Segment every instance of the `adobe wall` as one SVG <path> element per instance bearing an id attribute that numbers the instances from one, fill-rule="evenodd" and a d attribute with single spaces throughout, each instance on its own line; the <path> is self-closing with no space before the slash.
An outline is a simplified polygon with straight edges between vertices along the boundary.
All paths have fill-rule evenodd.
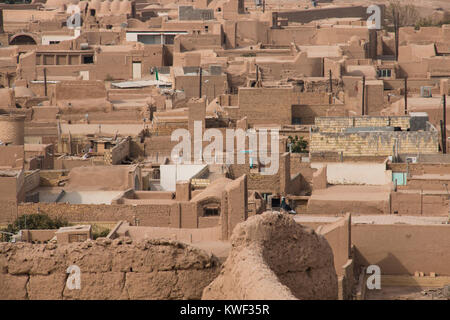
<path id="1" fill-rule="evenodd" d="M 222 38 L 221 34 L 200 34 L 202 35 L 194 34 L 189 34 L 187 35 L 178 35 L 175 39 L 174 47 L 179 49 L 180 52 L 206 49 L 210 50 L 215 48 L 221 50 Z"/>
<path id="2" fill-rule="evenodd" d="M 206 96 L 209 101 L 213 100 L 216 97 L 226 92 L 228 88 L 227 81 L 227 77 L 224 73 L 223 75 L 202 75 L 202 96 Z M 183 90 L 186 96 L 186 98 L 199 97 L 200 90 L 200 77 L 198 76 L 183 75 L 175 77 L 175 82 L 174 87 L 178 90 Z"/>
<path id="3" fill-rule="evenodd" d="M 313 105 L 307 104 L 309 105 L 292 105 L 292 118 L 294 118 L 298 121 L 300 118 L 300 124 L 306 124 L 313 125 L 316 117 L 320 117 L 327 116 L 327 111 L 333 106 L 329 104 L 323 105 Z M 310 103 L 308 99 L 304 100 Z"/>
<path id="4" fill-rule="evenodd" d="M 313 173 L 312 180 L 312 191 L 316 190 L 325 189 L 327 188 L 327 166 L 324 166 L 319 168 Z"/>
<path id="5" fill-rule="evenodd" d="M 24 173 L 22 170 L 18 175 L 14 176 L 10 176 L 0 175 L 0 224 L 6 224 L 11 222 L 17 218 L 17 203 L 24 200 L 25 196 L 24 187 Z"/>
<path id="6" fill-rule="evenodd" d="M 246 174 L 248 178 L 248 190 L 257 190 L 261 192 L 268 193 L 274 193 L 278 194 L 280 191 L 280 178 L 279 173 L 274 175 L 263 175 L 259 173 L 254 173 L 250 172 L 248 163 L 240 165 L 236 164 L 230 165 L 230 171 L 233 178 L 236 178 Z"/>
<path id="7" fill-rule="evenodd" d="M 344 7 L 320 8 L 308 10 L 295 11 L 277 12 L 279 18 L 285 18 L 292 22 L 307 23 L 315 20 L 319 20 L 333 18 L 360 18 L 366 20 L 369 16 L 366 11 L 368 7 L 362 6 L 353 6 L 351 7 Z"/>
<path id="8" fill-rule="evenodd" d="M 10 145 L 6 146 L 0 146 L 0 167 L 19 168 L 23 168 L 24 162 L 24 146 L 22 145 L 17 146 L 15 145 Z"/>
<path id="9" fill-rule="evenodd" d="M 229 39 L 231 47 L 243 47 L 260 43 L 268 43 L 267 38 L 268 40 L 269 23 L 263 21 L 238 19 L 234 23 L 234 27 L 230 27 L 225 30 L 226 34 L 226 38 Z"/>
<path id="10" fill-rule="evenodd" d="M 293 97 L 293 92 L 291 88 L 245 88 L 239 87 L 239 112 L 240 118 L 247 117 L 248 119 L 249 125 L 260 124 L 265 124 L 276 123 L 282 125 L 288 125 L 292 124 L 292 113 L 291 109 Z"/>
<path id="11" fill-rule="evenodd" d="M 109 299 L 114 300 L 143 299 L 150 300 L 173 299 L 200 299 L 204 288 L 216 277 L 220 269 L 217 258 L 201 250 L 176 241 L 158 240 L 147 240 L 135 242 L 128 238 L 110 239 L 100 238 L 95 241 L 91 240 L 82 243 L 54 244 L 0 243 L 0 282 L 2 286 L 0 293 L 0 299 L 8 300 L 13 299 L 49 299 L 53 300 L 66 299 L 72 300 Z M 71 264 L 80 267 L 80 289 L 69 289 L 66 284 L 69 275 L 66 271 Z"/>
<path id="12" fill-rule="evenodd" d="M 293 42 L 297 44 L 306 45 L 333 45 L 347 43 L 352 36 L 356 36 L 362 39 L 369 40 L 369 30 L 366 28 L 358 28 L 350 27 L 346 28 L 341 26 L 337 27 L 323 27 L 319 29 L 315 26 L 291 26 L 285 29 L 281 28 L 268 29 L 267 38 L 268 36 L 268 43 L 274 45 L 289 45 Z"/>
<path id="13" fill-rule="evenodd" d="M 274 62 L 261 62 L 257 64 L 260 66 L 263 76 L 275 80 L 281 80 L 300 77 L 319 77 L 323 75 L 323 67 L 322 58 L 309 58 L 306 52 L 300 52 L 292 61 L 278 62 L 274 59 Z"/>
<path id="14" fill-rule="evenodd" d="M 445 193 L 438 193 L 432 194 L 432 191 L 424 191 L 419 189 L 404 191 L 398 187 L 400 189 L 396 192 L 391 192 L 391 214 L 408 215 L 438 216 L 448 216 L 448 210 L 450 203 L 445 188 L 441 185 L 442 188 Z"/>
<path id="15" fill-rule="evenodd" d="M 392 172 L 386 169 L 386 162 L 382 163 L 328 163 L 326 169 L 327 183 L 335 185 L 343 184 L 358 185 L 384 185 L 392 183 Z"/>
<path id="16" fill-rule="evenodd" d="M 68 100 L 91 99 L 106 98 L 106 89 L 104 83 L 101 81 L 93 81 L 83 80 L 81 81 L 61 81 L 55 85 L 54 94 L 54 99 L 53 97 L 55 103 L 61 100 Z"/>
<path id="17" fill-rule="evenodd" d="M 129 170 L 133 169 L 129 166 L 116 167 L 108 166 L 86 166 L 84 167 L 78 167 L 71 169 L 68 178 L 68 183 L 67 187 L 70 189 L 79 190 L 127 190 L 130 186 L 128 179 Z"/>
<path id="18" fill-rule="evenodd" d="M 313 230 L 297 224 L 290 215 L 267 212 L 260 215 L 253 216 L 236 227 L 231 238 L 232 247 L 219 276 L 209 285 L 203 291 L 202 299 L 207 300 L 223 299 L 244 300 L 258 300 L 331 299 L 337 299 L 337 279 L 334 267 L 332 250 L 323 236 L 317 234 Z"/>
<path id="19" fill-rule="evenodd" d="M 9 143 L 15 145 L 24 145 L 24 124 L 25 116 L 17 116 L 12 114 L 10 115 L 0 115 L 0 140 L 4 143 Z"/>
<path id="20" fill-rule="evenodd" d="M 46 242 L 50 240 L 55 236 L 55 231 L 56 233 L 57 229 L 52 229 L 34 230 L 22 229 L 21 232 L 21 240 L 25 242 L 36 243 L 42 243 Z"/>
<path id="21" fill-rule="evenodd" d="M 123 139 L 119 144 L 112 148 L 111 153 L 111 164 L 115 165 L 120 164 L 121 164 L 124 159 L 129 156 L 130 152 L 130 140 L 128 139 Z"/>
<path id="22" fill-rule="evenodd" d="M 365 199 L 359 200 L 347 200 L 325 199 L 314 197 L 314 194 L 309 200 L 306 209 L 308 214 L 327 215 L 340 215 L 348 212 L 357 214 L 361 214 L 362 212 L 367 215 L 371 215 L 390 214 L 390 201 L 387 195 L 385 200 L 369 200 Z"/>
<path id="23" fill-rule="evenodd" d="M 89 222 L 93 221 L 106 222 L 116 222 L 120 220 L 124 220 L 132 222 L 137 218 L 141 226 L 171 227 L 171 206 L 166 204 L 141 205 L 123 204 L 119 205 L 87 204 L 48 203 L 47 203 L 20 203 L 18 206 L 18 212 L 19 216 L 26 214 L 33 214 L 39 211 L 48 215 L 53 218 L 64 218 L 71 222 Z M 12 219 L 7 222 L 11 222 L 16 218 Z"/>
<path id="24" fill-rule="evenodd" d="M 434 272 L 439 275 L 450 275 L 450 225 L 407 225 L 403 224 L 389 225 L 356 224 L 352 226 L 352 242 L 356 248 L 358 264 L 367 266 L 373 264 L 378 265 L 381 269 L 381 273 L 386 275 L 407 274 L 412 275 L 417 271 L 427 273 Z"/>
<path id="25" fill-rule="evenodd" d="M 302 163 L 300 154 L 290 154 L 290 160 L 291 174 L 296 174 L 300 173 L 302 177 L 301 181 L 300 190 L 305 194 L 311 193 L 313 182 L 313 174 L 318 169 L 311 168 L 310 163 Z"/>
<path id="26" fill-rule="evenodd" d="M 347 213 L 346 216 L 333 223 L 327 224 L 320 227 L 316 230 L 318 234 L 320 234 L 324 236 L 328 242 L 333 251 L 334 263 L 336 270 L 337 276 L 341 276 L 345 273 L 343 267 L 351 257 L 351 217 L 349 213 Z"/>
<path id="27" fill-rule="evenodd" d="M 24 182 L 24 192 L 26 193 L 31 191 L 39 187 L 40 183 L 40 172 L 39 170 L 35 170 L 33 171 L 29 171 L 25 173 Z"/>

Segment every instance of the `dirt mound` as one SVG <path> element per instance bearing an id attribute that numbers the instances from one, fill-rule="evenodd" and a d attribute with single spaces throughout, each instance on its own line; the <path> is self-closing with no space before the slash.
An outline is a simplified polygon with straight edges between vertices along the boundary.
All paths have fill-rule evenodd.
<path id="1" fill-rule="evenodd" d="M 101 238 L 95 241 L 89 240 L 83 243 L 34 245 L 26 243 L 0 243 L 0 299 L 194 299 L 200 299 L 203 290 L 217 275 L 220 269 L 217 258 L 201 250 L 179 242 L 162 240 L 149 240 L 133 242 L 128 237 L 112 240 Z M 80 289 L 71 289 L 66 284 L 69 275 L 66 271 L 71 264 L 80 268 Z"/>
<path id="2" fill-rule="evenodd" d="M 334 266 L 332 249 L 324 237 L 315 233 L 312 229 L 299 225 L 289 215 L 277 213 L 267 212 L 261 215 L 251 217 L 246 221 L 236 226 L 231 239 L 232 249 L 219 276 L 204 290 L 202 299 L 337 299 L 338 290 L 337 279 Z"/>

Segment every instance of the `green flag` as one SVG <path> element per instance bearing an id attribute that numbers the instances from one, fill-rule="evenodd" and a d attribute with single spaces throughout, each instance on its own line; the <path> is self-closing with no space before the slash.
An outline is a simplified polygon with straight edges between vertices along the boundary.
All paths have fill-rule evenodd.
<path id="1" fill-rule="evenodd" d="M 155 68 L 156 80 L 160 80 L 159 79 L 158 69 L 156 68 Z"/>

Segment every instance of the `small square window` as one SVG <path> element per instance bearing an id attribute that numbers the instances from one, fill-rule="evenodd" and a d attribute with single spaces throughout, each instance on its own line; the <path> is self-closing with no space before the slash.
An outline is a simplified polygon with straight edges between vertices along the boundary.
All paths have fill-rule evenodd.
<path id="1" fill-rule="evenodd" d="M 86 55 L 84 56 L 83 57 L 83 64 L 93 64 L 94 62 L 94 56 L 92 55 Z"/>

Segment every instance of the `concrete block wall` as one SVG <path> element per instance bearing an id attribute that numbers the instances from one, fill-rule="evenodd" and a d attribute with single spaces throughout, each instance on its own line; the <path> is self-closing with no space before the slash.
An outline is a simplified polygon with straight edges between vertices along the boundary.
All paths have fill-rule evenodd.
<path id="1" fill-rule="evenodd" d="M 343 132 L 346 128 L 357 127 L 384 127 L 386 126 L 399 127 L 403 130 L 407 130 L 410 126 L 410 116 L 371 116 L 367 117 L 361 116 L 363 117 L 315 117 L 315 126 L 322 132 Z"/>
<path id="2" fill-rule="evenodd" d="M 398 152 L 401 154 L 433 154 L 439 152 L 439 136 L 438 132 L 406 132 L 399 131 L 395 132 L 375 132 L 353 133 L 319 132 L 311 132 L 310 153 L 315 153 L 331 151 L 332 152 L 342 152 L 346 156 L 358 156 L 362 155 L 383 156 L 393 155 L 393 151 L 396 141 L 398 141 Z"/>

